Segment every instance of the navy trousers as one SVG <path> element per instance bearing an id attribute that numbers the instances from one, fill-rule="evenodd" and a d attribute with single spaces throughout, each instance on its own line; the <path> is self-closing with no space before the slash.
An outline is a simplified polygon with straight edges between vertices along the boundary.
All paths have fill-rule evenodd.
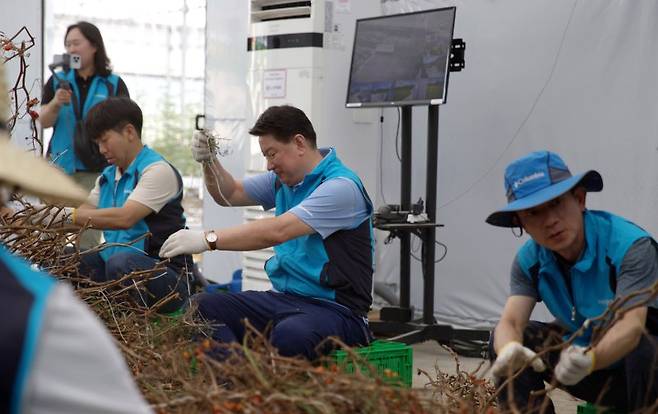
<path id="1" fill-rule="evenodd" d="M 577 398 L 604 406 L 613 407 L 622 412 L 632 412 L 651 405 L 658 397 L 658 336 L 643 336 L 638 346 L 625 357 L 609 368 L 595 371 L 578 383 L 572 386 L 559 385 L 559 387 Z M 539 413 L 543 397 L 533 400 L 530 396 L 531 392 L 545 389 L 544 381 L 550 382 L 555 367 L 559 361 L 560 352 L 556 351 L 548 354 L 543 360 L 547 367 L 546 371 L 537 374 L 531 367 L 524 370 L 512 383 L 515 405 L 522 413 Z M 559 343 L 564 332 L 559 326 L 535 321 L 530 321 L 524 332 L 523 345 L 535 351 Z M 504 388 L 499 394 L 499 404 L 503 410 L 509 409 L 508 390 Z M 496 357 L 492 339 L 489 344 L 489 353 L 492 363 Z M 545 413 L 554 413 L 554 404 L 550 403 Z M 504 378 L 499 380 L 498 387 L 503 383 Z M 495 338 L 492 331 L 491 338 Z"/>
<path id="2" fill-rule="evenodd" d="M 80 273 L 88 277 L 95 282 L 103 282 L 117 279 L 134 271 L 152 269 L 159 260 L 137 252 L 120 252 L 113 255 L 106 261 L 97 253 L 82 255 L 79 269 Z M 179 298 L 170 301 L 157 310 L 161 313 L 168 313 L 176 311 L 186 302 L 190 295 L 190 287 L 185 272 L 181 275 L 174 269 L 167 266 L 166 271 L 145 283 L 145 288 L 140 292 L 135 292 L 135 300 L 143 306 L 150 307 L 174 290 L 179 294 Z"/>
<path id="3" fill-rule="evenodd" d="M 198 314 L 213 326 L 213 338 L 218 341 L 228 343 L 236 341 L 241 342 L 245 334 L 245 327 L 242 320 L 246 318 L 258 331 L 263 332 L 271 325 L 269 340 L 283 356 L 303 356 L 308 359 L 312 359 L 333 349 L 330 344 L 322 349 L 316 349 L 321 342 L 328 337 L 334 336 L 339 338 L 348 345 L 367 345 L 370 340 L 370 334 L 365 320 L 347 308 L 332 302 L 282 293 L 274 292 L 245 291 L 237 293 L 203 293 L 195 296 L 193 300 L 198 303 Z"/>

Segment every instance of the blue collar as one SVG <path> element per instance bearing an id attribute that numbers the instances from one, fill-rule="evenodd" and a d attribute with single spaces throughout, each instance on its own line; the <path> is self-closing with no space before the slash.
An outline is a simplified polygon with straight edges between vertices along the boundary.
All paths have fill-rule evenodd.
<path id="1" fill-rule="evenodd" d="M 104 170 L 102 174 L 108 182 L 114 183 L 118 182 L 117 177 L 118 173 L 120 173 L 119 180 L 125 176 L 126 177 L 134 176 L 137 172 L 138 168 L 138 162 L 150 151 L 147 145 L 143 145 L 141 150 L 125 170 L 122 173 L 117 165 L 112 165 L 108 167 Z"/>
<path id="2" fill-rule="evenodd" d="M 596 255 L 596 247 L 597 243 L 595 231 L 588 231 L 588 229 L 594 228 L 593 218 L 587 209 L 583 214 L 584 238 L 585 245 L 578 260 L 573 267 L 581 272 L 586 272 L 593 266 Z"/>
<path id="3" fill-rule="evenodd" d="M 125 175 L 134 175 L 137 170 L 138 161 L 147 153 L 148 149 L 147 145 L 143 145 L 142 149 L 140 151 L 137 155 L 122 174 L 122 176 Z"/>
<path id="4" fill-rule="evenodd" d="M 300 187 L 309 179 L 313 179 L 324 172 L 328 164 L 335 160 L 337 156 L 335 148 L 331 147 L 321 148 L 318 149 L 323 158 L 314 168 L 311 172 L 307 173 L 304 177 L 300 182 L 289 187 L 293 191 L 297 190 Z"/>

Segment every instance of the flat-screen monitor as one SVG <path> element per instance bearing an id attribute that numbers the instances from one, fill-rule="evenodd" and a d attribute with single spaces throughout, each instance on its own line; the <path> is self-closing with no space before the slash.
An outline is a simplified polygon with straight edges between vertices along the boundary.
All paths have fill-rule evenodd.
<path id="1" fill-rule="evenodd" d="M 425 105 L 442 104 L 446 100 L 450 51 L 452 41 L 456 7 L 449 7 L 418 12 L 383 16 L 357 20 L 346 103 L 346 107 L 383 107 L 407 105 Z"/>

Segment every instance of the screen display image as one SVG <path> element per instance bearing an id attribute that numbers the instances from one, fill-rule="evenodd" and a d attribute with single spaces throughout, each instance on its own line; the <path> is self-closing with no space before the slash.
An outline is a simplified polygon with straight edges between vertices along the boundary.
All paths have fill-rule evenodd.
<path id="1" fill-rule="evenodd" d="M 448 68 L 456 8 L 451 7 L 420 12 L 357 20 L 357 22 L 348 89 L 347 107 L 370 106 L 385 106 L 444 103 L 445 99 Z"/>

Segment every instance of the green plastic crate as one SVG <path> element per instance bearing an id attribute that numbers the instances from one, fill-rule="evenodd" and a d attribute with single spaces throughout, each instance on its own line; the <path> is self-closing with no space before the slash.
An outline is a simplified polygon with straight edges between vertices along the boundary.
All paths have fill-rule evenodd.
<path id="1" fill-rule="evenodd" d="M 577 408 L 577 414 L 622 414 L 622 413 L 613 409 L 602 408 L 590 403 L 582 403 Z"/>
<path id="2" fill-rule="evenodd" d="M 167 313 L 163 314 L 164 316 L 175 319 L 179 319 L 185 314 L 185 310 L 183 308 L 179 308 L 179 309 L 170 313 Z M 162 321 L 162 319 L 160 315 L 155 315 L 151 321 L 153 325 L 158 326 L 159 326 Z"/>
<path id="3" fill-rule="evenodd" d="M 382 340 L 376 340 L 367 347 L 355 348 L 352 350 L 376 369 L 377 373 L 382 380 L 389 384 L 411 387 L 412 381 L 413 359 L 413 349 L 408 345 L 398 342 Z M 354 363 L 351 356 L 345 351 L 339 350 L 333 352 L 330 356 L 330 361 L 335 363 L 347 372 L 354 372 Z M 366 364 L 360 364 L 356 361 L 357 365 L 360 365 L 361 372 L 368 376 L 372 373 Z"/>

